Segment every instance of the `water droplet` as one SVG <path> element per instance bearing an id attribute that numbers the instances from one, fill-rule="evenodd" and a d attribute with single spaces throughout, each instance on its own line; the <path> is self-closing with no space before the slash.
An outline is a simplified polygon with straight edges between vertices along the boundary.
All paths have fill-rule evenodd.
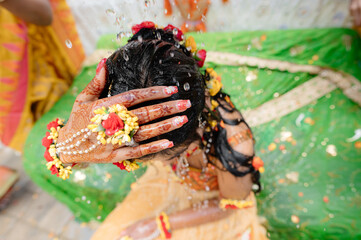
<path id="1" fill-rule="evenodd" d="M 138 41 L 141 42 L 143 41 L 142 35 L 141 37 L 139 34 L 138 39 Z"/>
<path id="2" fill-rule="evenodd" d="M 72 43 L 68 38 L 66 41 L 65 39 L 65 43 L 68 48 L 72 48 Z"/>
<path id="3" fill-rule="evenodd" d="M 115 11 L 112 9 L 108 9 L 104 12 L 107 12 L 105 13 L 110 15 L 111 14 L 115 14 Z"/>
<path id="4" fill-rule="evenodd" d="M 175 45 L 176 48 L 180 48 L 180 46 L 179 42 L 176 42 Z"/>
<path id="5" fill-rule="evenodd" d="M 159 64 L 162 64 L 162 60 L 159 60 Z"/>
<path id="6" fill-rule="evenodd" d="M 170 55 L 172 57 L 174 57 L 174 52 L 171 52 Z"/>
<path id="7" fill-rule="evenodd" d="M 191 75 L 188 71 L 188 76 L 191 77 Z"/>
<path id="8" fill-rule="evenodd" d="M 206 21 L 206 16 L 204 15 L 202 15 L 201 21 L 204 22 Z"/>
<path id="9" fill-rule="evenodd" d="M 162 75 L 163 75 L 163 71 L 159 71 L 159 74 Z"/>
<path id="10" fill-rule="evenodd" d="M 178 29 L 176 28 L 173 29 L 173 33 L 176 37 L 178 33 Z"/>
<path id="11" fill-rule="evenodd" d="M 128 61 L 129 60 L 129 56 L 124 52 L 123 53 L 123 57 L 125 61 Z"/>
<path id="12" fill-rule="evenodd" d="M 157 39 L 160 40 L 161 40 L 161 35 L 158 31 L 157 33 Z"/>
<path id="13" fill-rule="evenodd" d="M 164 12 L 166 15 L 168 13 L 167 9 L 165 9 Z"/>
<path id="14" fill-rule="evenodd" d="M 183 87 L 185 91 L 189 91 L 190 90 L 190 86 L 188 82 L 186 82 Z"/>
<path id="15" fill-rule="evenodd" d="M 117 39 L 117 41 L 121 41 L 121 40 L 125 35 L 125 33 L 123 32 L 119 32 L 116 37 Z"/>
<path id="16" fill-rule="evenodd" d="M 187 18 L 188 19 L 190 19 L 190 13 L 188 13 Z"/>

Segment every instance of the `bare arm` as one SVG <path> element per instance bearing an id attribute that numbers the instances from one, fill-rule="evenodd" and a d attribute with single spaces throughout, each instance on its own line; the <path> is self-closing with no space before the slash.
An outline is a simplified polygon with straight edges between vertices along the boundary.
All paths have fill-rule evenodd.
<path id="1" fill-rule="evenodd" d="M 41 26 L 46 26 L 51 24 L 53 16 L 51 6 L 48 0 L 6 0 L 0 3 L 0 7 L 4 7 L 18 17 L 22 19 L 27 22 L 35 24 Z"/>

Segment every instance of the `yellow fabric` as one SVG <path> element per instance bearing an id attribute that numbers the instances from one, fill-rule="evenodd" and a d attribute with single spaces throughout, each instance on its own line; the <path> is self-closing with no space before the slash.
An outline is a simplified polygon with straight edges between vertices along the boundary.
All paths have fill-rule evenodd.
<path id="1" fill-rule="evenodd" d="M 218 197 L 219 191 L 195 191 L 180 183 L 178 178 L 168 166 L 164 166 L 162 162 L 153 162 L 148 168 L 146 172 L 132 187 L 131 191 L 123 202 L 116 207 L 108 216 L 94 235 L 93 234 L 92 240 L 116 239 L 122 230 L 140 220 L 148 218 L 154 218 L 159 215 L 162 211 L 169 215 L 175 212 L 196 206 L 205 200 Z M 260 224 L 257 215 L 257 211 L 255 198 L 252 193 L 246 200 L 254 201 L 254 207 L 240 210 L 236 210 L 229 216 L 223 219 L 194 227 L 172 231 L 172 239 L 181 240 L 187 239 L 208 240 L 230 240 L 245 239 L 260 240 L 267 239 L 265 230 Z"/>
<path id="2" fill-rule="evenodd" d="M 26 23 L 9 12 L 6 9 L 0 8 L 0 119 L 0 136 L 1 142 L 16 150 L 21 151 L 26 138 L 34 122 L 50 109 L 53 105 L 67 90 L 81 65 L 84 58 L 84 53 L 75 28 L 75 23 L 69 8 L 64 0 L 50 0 L 52 7 L 54 16 L 52 25 L 48 27 L 41 27 Z"/>

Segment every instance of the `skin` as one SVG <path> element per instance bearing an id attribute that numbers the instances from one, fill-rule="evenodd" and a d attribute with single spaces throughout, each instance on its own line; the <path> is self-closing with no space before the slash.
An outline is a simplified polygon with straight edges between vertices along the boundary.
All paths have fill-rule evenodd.
<path id="1" fill-rule="evenodd" d="M 238 210 L 223 210 L 219 208 L 219 199 L 211 199 L 207 206 L 200 209 L 189 208 L 169 215 L 169 220 L 172 231 L 179 229 L 197 226 L 203 224 L 219 220 L 226 217 L 233 212 Z M 217 168 L 217 176 L 220 194 L 223 198 L 243 200 L 250 194 L 252 186 L 251 174 L 249 174 L 243 177 L 236 177 L 227 171 L 222 171 Z M 120 238 L 126 236 L 132 237 L 134 240 L 146 237 L 153 233 L 157 228 L 156 222 L 154 218 L 139 221 L 125 229 L 120 235 Z M 242 141 L 235 142 L 232 146 L 235 150 L 244 154 L 253 154 L 254 150 L 253 145 L 253 140 L 251 135 L 242 135 L 243 137 Z M 195 168 L 202 169 L 205 165 L 203 156 L 204 152 L 203 151 L 196 151 L 187 159 L 190 166 Z M 241 134 L 249 128 L 243 123 L 236 126 L 232 126 L 225 124 L 225 128 L 227 131 L 227 139 Z M 220 112 L 224 118 L 231 119 L 239 118 L 242 116 L 238 112 L 229 113 L 220 109 Z M 223 168 L 222 164 L 216 159 L 210 159 L 221 169 Z M 189 145 L 188 150 L 194 149 L 199 143 L 193 143 Z M 156 160 L 163 160 L 159 157 L 155 156 Z M 238 169 L 242 171 L 247 169 Z M 198 132 L 202 132 L 199 128 Z"/>
<path id="2" fill-rule="evenodd" d="M 355 27 L 360 27 L 361 25 L 361 0 L 351 0 L 350 7 L 350 11 L 351 15 L 353 18 L 353 22 Z"/>
<path id="3" fill-rule="evenodd" d="M 0 7 L 4 7 L 18 17 L 29 23 L 32 23 L 41 26 L 49 26 L 52 22 L 53 15 L 52 11 L 51 6 L 48 0 L 5 0 L 4 2 L 0 3 Z"/>
<path id="4" fill-rule="evenodd" d="M 168 87 L 160 86 L 142 89 L 134 90 L 104 99 L 98 99 L 105 85 L 106 77 L 105 59 L 103 59 L 98 66 L 96 75 L 83 91 L 79 94 L 75 101 L 71 114 L 67 123 L 59 132 L 58 142 L 61 143 L 68 139 L 75 133 L 87 127 L 92 117 L 94 117 L 94 110 L 103 107 L 108 107 L 114 104 L 120 104 L 129 107 L 147 101 L 166 98 L 172 95 L 167 91 Z M 151 121 L 158 119 L 160 117 L 167 116 L 184 111 L 191 106 L 189 102 L 182 100 L 165 102 L 161 104 L 139 108 L 131 112 L 139 118 L 140 127 L 138 131 L 134 136 L 134 140 L 139 142 L 179 128 L 188 122 L 187 116 L 173 117 L 163 121 L 150 124 L 145 124 Z M 87 162 L 98 163 L 110 163 L 128 159 L 139 158 L 149 154 L 159 152 L 165 149 L 173 147 L 173 143 L 166 139 L 164 139 L 134 147 L 127 147 L 123 145 L 120 147 L 115 147 L 111 144 L 99 145 L 92 151 L 86 154 L 68 155 L 60 154 L 60 160 L 64 163 L 83 163 Z M 88 139 L 77 148 L 77 150 L 83 150 L 87 149 L 98 141 L 96 133 L 92 133 Z M 74 142 L 81 138 L 81 134 Z"/>

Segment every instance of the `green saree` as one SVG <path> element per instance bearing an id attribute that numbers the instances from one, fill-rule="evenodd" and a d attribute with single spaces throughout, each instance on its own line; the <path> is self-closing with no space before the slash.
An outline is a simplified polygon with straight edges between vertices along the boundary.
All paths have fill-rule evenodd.
<path id="1" fill-rule="evenodd" d="M 356 32 L 346 29 L 303 30 L 258 31 L 250 32 L 193 34 L 196 42 L 208 51 L 206 67 L 213 67 L 221 75 L 225 91 L 230 94 L 236 106 L 242 111 L 252 127 L 256 141 L 256 152 L 264 161 L 266 170 L 261 179 L 264 190 L 258 196 L 259 214 L 267 219 L 267 227 L 271 239 L 361 239 L 361 139 L 356 130 L 361 129 L 360 90 L 361 68 L 361 41 Z M 75 98 L 95 74 L 95 67 L 101 56 L 108 55 L 117 47 L 112 36 L 106 36 L 100 40 L 97 51 L 94 56 L 90 57 L 68 92 L 50 111 L 39 120 L 31 132 L 27 141 L 24 155 L 25 159 L 24 166 L 33 181 L 69 207 L 80 221 L 102 221 L 115 206 L 117 202 L 121 202 L 129 191 L 132 183 L 144 172 L 144 168 L 139 170 L 134 174 L 122 171 L 110 164 L 92 165 L 85 169 L 75 170 L 70 179 L 63 181 L 51 175 L 45 166 L 44 149 L 40 143 L 45 131 L 47 123 L 57 117 L 68 118 Z"/>

